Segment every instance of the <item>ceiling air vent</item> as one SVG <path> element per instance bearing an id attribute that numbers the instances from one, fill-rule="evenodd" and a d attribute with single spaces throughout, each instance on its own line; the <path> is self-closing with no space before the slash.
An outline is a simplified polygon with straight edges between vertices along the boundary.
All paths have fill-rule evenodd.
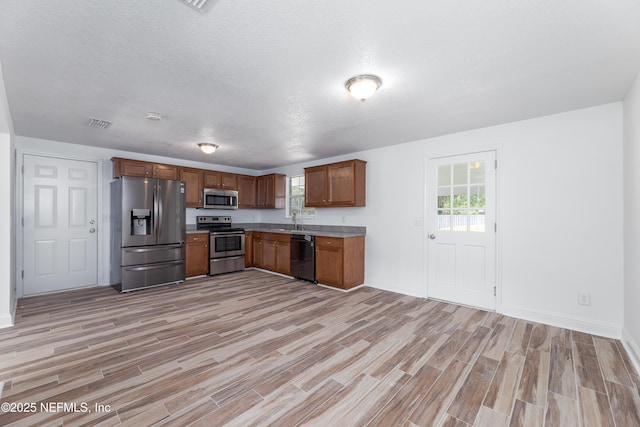
<path id="1" fill-rule="evenodd" d="M 187 5 L 193 9 L 203 13 L 205 12 L 205 7 L 208 1 L 209 0 L 179 0 L 183 3 Z"/>
<path id="2" fill-rule="evenodd" d="M 94 118 L 90 118 L 88 122 L 89 126 L 92 127 L 100 129 L 107 129 L 112 123 L 112 122 L 105 120 L 98 119 Z"/>

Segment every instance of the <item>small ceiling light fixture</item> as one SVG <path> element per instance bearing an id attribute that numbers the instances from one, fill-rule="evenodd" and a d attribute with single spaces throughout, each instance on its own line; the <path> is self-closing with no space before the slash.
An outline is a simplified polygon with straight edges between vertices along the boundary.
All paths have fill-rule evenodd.
<path id="1" fill-rule="evenodd" d="M 199 143 L 198 145 L 203 153 L 208 154 L 212 154 L 218 149 L 218 145 L 209 143 Z"/>
<path id="2" fill-rule="evenodd" d="M 348 91 L 357 99 L 361 100 L 363 102 L 374 94 L 382 84 L 381 79 L 376 75 L 361 75 L 355 76 L 346 81 L 345 86 Z"/>
<path id="3" fill-rule="evenodd" d="M 146 114 L 146 118 L 150 120 L 156 121 L 160 121 L 162 117 L 161 116 L 159 113 L 155 112 L 147 112 Z"/>

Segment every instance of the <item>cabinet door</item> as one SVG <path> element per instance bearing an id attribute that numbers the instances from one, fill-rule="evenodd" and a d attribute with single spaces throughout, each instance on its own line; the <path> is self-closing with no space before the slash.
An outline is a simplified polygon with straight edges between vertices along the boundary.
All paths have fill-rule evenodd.
<path id="1" fill-rule="evenodd" d="M 219 189 L 222 188 L 221 179 L 221 173 L 214 171 L 205 171 L 203 179 L 203 188 L 215 188 Z"/>
<path id="2" fill-rule="evenodd" d="M 258 235 L 254 234 L 253 245 L 253 262 L 255 267 L 262 268 L 263 266 L 263 245 L 262 234 Z"/>
<path id="3" fill-rule="evenodd" d="M 238 185 L 238 208 L 256 208 L 256 177 L 252 176 L 241 175 L 237 177 Z"/>
<path id="4" fill-rule="evenodd" d="M 152 163 L 142 161 L 126 159 L 116 158 L 111 159 L 114 163 L 114 178 L 119 178 L 122 176 L 147 177 L 151 177 L 153 167 Z"/>
<path id="5" fill-rule="evenodd" d="M 185 207 L 202 207 L 202 193 L 203 171 L 199 169 L 185 168 L 180 168 L 180 180 L 185 182 Z"/>
<path id="6" fill-rule="evenodd" d="M 355 205 L 355 172 L 353 162 L 346 162 L 342 163 L 332 164 L 327 166 L 327 176 L 329 193 L 328 198 L 329 204 L 333 206 L 351 206 Z"/>
<path id="7" fill-rule="evenodd" d="M 154 178 L 172 180 L 177 180 L 179 175 L 178 172 L 178 167 L 172 165 L 158 164 L 153 164 L 152 173 Z"/>
<path id="8" fill-rule="evenodd" d="M 276 255 L 276 271 L 289 276 L 291 272 L 290 267 L 290 250 L 291 246 L 290 241 L 284 241 L 280 240 L 277 242 Z"/>
<path id="9" fill-rule="evenodd" d="M 326 166 L 321 166 L 319 167 L 305 168 L 305 206 L 310 207 L 321 207 L 326 205 L 327 201 L 327 189 Z"/>
<path id="10" fill-rule="evenodd" d="M 253 232 L 249 231 L 245 231 L 245 266 L 246 268 L 254 266 L 253 265 Z"/>
<path id="11" fill-rule="evenodd" d="M 263 242 L 263 249 L 262 268 L 272 271 L 276 271 L 276 264 L 277 241 L 273 240 L 269 240 L 265 239 Z"/>
<path id="12" fill-rule="evenodd" d="M 222 189 L 231 190 L 238 190 L 237 176 L 236 174 L 228 173 L 221 173 L 221 187 Z"/>
<path id="13" fill-rule="evenodd" d="M 343 249 L 339 247 L 326 246 L 322 245 L 316 245 L 316 279 L 320 284 L 331 285 L 342 288 L 343 286 Z"/>
<path id="14" fill-rule="evenodd" d="M 209 254 L 209 235 L 205 233 L 200 234 L 190 234 L 186 236 L 185 269 L 185 273 L 186 277 L 191 277 L 208 274 Z"/>
<path id="15" fill-rule="evenodd" d="M 273 176 L 261 176 L 257 178 L 257 194 L 256 199 L 258 208 L 269 208 L 271 199 L 273 199 Z"/>

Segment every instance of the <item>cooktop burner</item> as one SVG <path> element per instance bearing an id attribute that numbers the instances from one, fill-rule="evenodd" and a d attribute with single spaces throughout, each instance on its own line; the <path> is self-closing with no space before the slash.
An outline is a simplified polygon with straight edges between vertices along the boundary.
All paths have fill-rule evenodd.
<path id="1" fill-rule="evenodd" d="M 197 216 L 196 219 L 196 226 L 198 230 L 204 230 L 209 231 L 213 233 L 229 233 L 233 232 L 236 233 L 240 232 L 244 232 L 244 228 L 233 228 L 231 222 L 231 217 L 227 216 Z"/>

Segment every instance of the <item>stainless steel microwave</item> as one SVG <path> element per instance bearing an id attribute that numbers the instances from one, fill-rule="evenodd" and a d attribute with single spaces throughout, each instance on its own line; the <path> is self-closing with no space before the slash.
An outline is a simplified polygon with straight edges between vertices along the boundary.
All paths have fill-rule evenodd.
<path id="1" fill-rule="evenodd" d="M 232 190 L 208 189 L 203 189 L 203 208 L 208 209 L 238 209 L 238 191 Z"/>

